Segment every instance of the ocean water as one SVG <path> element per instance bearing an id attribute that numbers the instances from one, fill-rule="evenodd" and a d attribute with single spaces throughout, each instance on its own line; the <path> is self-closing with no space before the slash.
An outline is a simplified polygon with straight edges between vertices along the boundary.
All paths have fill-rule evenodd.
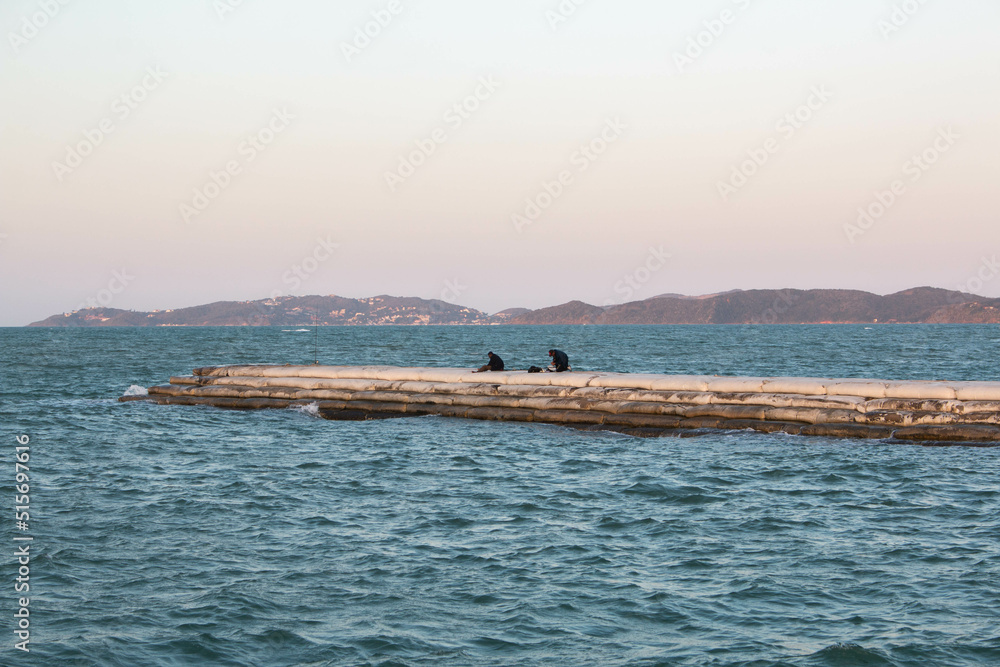
<path id="1" fill-rule="evenodd" d="M 545 364 L 548 347 L 564 348 L 577 369 L 748 375 L 793 375 L 974 380 L 1000 380 L 1000 328 L 991 326 L 887 326 L 325 328 L 315 333 L 277 328 L 141 329 L 0 329 L 0 415 L 5 506 L 3 526 L 0 665 L 498 665 L 929 666 L 1000 665 L 1000 449 L 887 445 L 879 442 L 737 432 L 682 438 L 642 439 L 542 425 L 466 421 L 434 417 L 366 422 L 327 422 L 301 410 L 245 412 L 115 401 L 131 387 L 161 383 L 196 366 L 247 362 L 479 366 L 490 349 L 514 367 Z M 30 654 L 16 650 L 15 538 L 30 535 Z M 30 436 L 30 530 L 18 532 L 14 520 L 14 449 L 17 435 Z"/>

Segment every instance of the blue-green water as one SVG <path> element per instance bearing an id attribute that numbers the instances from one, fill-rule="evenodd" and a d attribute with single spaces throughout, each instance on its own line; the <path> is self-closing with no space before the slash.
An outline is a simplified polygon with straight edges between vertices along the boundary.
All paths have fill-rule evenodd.
<path id="1" fill-rule="evenodd" d="M 327 422 L 293 410 L 252 412 L 115 402 L 130 385 L 150 385 L 208 364 L 312 362 L 312 332 L 238 329 L 0 329 L 3 517 L 0 665 L 507 665 L 926 666 L 1000 664 L 1000 449 L 932 448 L 742 432 L 685 438 L 641 439 L 538 425 L 425 418 L 354 423 Z M 319 334 L 320 363 L 478 366 L 491 349 L 513 366 L 544 365 L 549 346 L 564 348 L 577 369 L 695 373 L 999 380 L 1000 328 L 987 326 L 771 327 L 625 327 L 329 328 Z M 31 542 L 31 654 L 15 650 L 15 537 L 28 534 Z M 31 531 L 17 532 L 13 517 L 15 435 L 30 435 Z"/>

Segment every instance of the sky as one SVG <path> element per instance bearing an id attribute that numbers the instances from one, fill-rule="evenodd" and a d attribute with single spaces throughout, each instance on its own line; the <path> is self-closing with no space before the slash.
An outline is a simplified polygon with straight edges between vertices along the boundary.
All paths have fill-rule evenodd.
<path id="1" fill-rule="evenodd" d="M 754 288 L 843 288 L 888 293 L 924 284 L 1000 297 L 1000 227 L 997 223 L 1000 140 L 1000 5 L 993 0 L 718 0 L 699 2 L 636 0 L 509 0 L 499 3 L 440 0 L 317 1 L 179 0 L 163 3 L 117 0 L 4 0 L 0 13 L 0 326 L 19 326 L 89 304 L 146 311 L 280 295 L 335 294 L 356 298 L 384 294 L 438 298 L 491 312 L 513 307 L 539 308 L 577 299 L 602 306 L 672 292 L 693 295 Z"/>

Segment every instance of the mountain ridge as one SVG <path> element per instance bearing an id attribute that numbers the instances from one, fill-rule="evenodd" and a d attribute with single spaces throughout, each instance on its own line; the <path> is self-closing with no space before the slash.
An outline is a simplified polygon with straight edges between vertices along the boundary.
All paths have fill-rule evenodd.
<path id="1" fill-rule="evenodd" d="M 1000 323 L 1000 300 L 932 287 L 918 287 L 885 296 L 858 290 L 735 290 L 697 297 L 658 295 L 645 300 L 600 307 L 577 300 L 536 310 L 512 308 L 493 314 L 439 300 L 385 295 L 356 299 L 334 295 L 287 296 L 251 301 L 223 301 L 172 310 L 138 311 L 98 307 L 59 314 L 27 325 L 38 327 L 142 326 L 192 326 L 411 325 L 474 325 L 497 324 L 532 325 L 723 324 L 908 323 Z"/>

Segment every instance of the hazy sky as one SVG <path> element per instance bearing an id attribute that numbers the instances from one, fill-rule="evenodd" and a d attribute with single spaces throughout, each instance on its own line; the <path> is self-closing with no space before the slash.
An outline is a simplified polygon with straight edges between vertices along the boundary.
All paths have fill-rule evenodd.
<path id="1" fill-rule="evenodd" d="M 699 2 L 636 0 L 508 0 L 500 4 L 449 0 L 344 1 L 190 0 L 7 0 L 0 4 L 0 325 L 20 325 L 91 302 L 143 311 L 281 294 L 400 295 L 442 298 L 492 312 L 511 306 L 539 307 L 576 299 L 598 304 L 670 293 L 701 294 L 737 288 L 858 288 L 882 293 L 927 284 L 1000 296 L 998 202 L 1000 195 L 1000 5 L 994 0 L 722 0 Z"/>

